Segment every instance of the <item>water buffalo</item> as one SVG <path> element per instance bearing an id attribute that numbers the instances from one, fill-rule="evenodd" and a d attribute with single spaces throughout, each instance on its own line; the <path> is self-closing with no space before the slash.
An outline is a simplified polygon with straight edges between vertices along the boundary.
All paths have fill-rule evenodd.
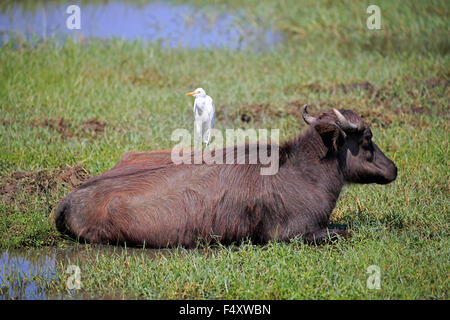
<path id="1" fill-rule="evenodd" d="M 388 184 L 396 179 L 397 169 L 372 140 L 372 133 L 367 123 L 352 111 L 332 109 L 316 117 L 310 116 L 305 105 L 302 110 L 303 119 L 309 126 L 303 134 L 279 146 L 279 171 L 273 175 L 260 175 L 261 164 L 173 164 L 170 151 L 126 153 L 114 168 L 87 181 L 63 199 L 56 210 L 54 218 L 58 230 L 82 241 L 93 243 L 123 244 L 158 248 L 178 246 L 193 247 L 198 243 L 198 239 L 218 240 L 223 244 L 239 242 L 247 238 L 254 243 L 265 243 L 273 239 L 284 241 L 297 237 L 310 241 L 321 241 L 347 235 L 345 231 L 326 227 L 343 186 L 347 183 L 369 183 Z"/>

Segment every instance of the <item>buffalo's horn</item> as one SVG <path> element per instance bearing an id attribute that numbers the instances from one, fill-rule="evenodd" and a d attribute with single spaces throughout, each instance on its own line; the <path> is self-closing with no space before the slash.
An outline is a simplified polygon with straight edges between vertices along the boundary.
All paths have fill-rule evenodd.
<path id="1" fill-rule="evenodd" d="M 358 127 L 357 125 L 351 122 L 342 115 L 337 109 L 333 108 L 333 110 L 338 119 L 339 124 L 343 131 L 355 131 Z"/>
<path id="2" fill-rule="evenodd" d="M 307 109 L 308 105 L 306 103 L 302 108 L 302 116 L 304 120 L 308 125 L 317 120 L 316 118 L 308 114 Z"/>

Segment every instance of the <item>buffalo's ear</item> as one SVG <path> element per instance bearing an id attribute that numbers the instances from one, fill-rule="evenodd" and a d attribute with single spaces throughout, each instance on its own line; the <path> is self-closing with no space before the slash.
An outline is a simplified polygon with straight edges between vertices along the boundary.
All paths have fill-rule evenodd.
<path id="1" fill-rule="evenodd" d="M 337 151 L 339 146 L 343 143 L 343 138 L 341 134 L 341 129 L 336 125 L 328 123 L 317 123 L 314 127 L 321 137 L 324 144 L 330 151 Z"/>

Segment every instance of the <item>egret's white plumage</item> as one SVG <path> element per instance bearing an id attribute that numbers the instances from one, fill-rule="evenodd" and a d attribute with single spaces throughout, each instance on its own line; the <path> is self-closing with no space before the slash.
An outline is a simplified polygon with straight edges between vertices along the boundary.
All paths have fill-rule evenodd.
<path id="1" fill-rule="evenodd" d="M 203 141 L 207 145 L 209 144 L 211 133 L 214 123 L 214 104 L 213 100 L 210 96 L 206 95 L 206 92 L 202 88 L 198 88 L 194 91 L 186 94 L 187 95 L 191 95 L 195 97 L 193 112 L 194 112 L 194 119 L 195 133 L 197 137 Z"/>

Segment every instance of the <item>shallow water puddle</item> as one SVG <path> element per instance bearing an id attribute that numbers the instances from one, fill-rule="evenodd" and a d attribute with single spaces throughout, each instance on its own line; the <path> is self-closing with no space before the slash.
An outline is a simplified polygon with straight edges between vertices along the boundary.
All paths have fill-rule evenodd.
<path id="1" fill-rule="evenodd" d="M 50 250 L 42 250 L 25 250 L 3 251 L 0 256 L 0 299 L 47 299 L 45 288 L 41 287 L 36 280 L 36 277 L 51 280 L 55 275 L 55 268 L 56 254 Z"/>
<path id="2" fill-rule="evenodd" d="M 120 38 L 127 40 L 141 40 L 145 42 L 156 42 L 166 48 L 180 47 L 187 48 L 227 48 L 235 50 L 246 48 L 257 50 L 265 50 L 275 46 L 282 41 L 281 33 L 272 29 L 265 24 L 255 21 L 250 22 L 243 12 L 226 12 L 215 10 L 211 7 L 205 8 L 200 8 L 187 4 L 171 4 L 160 1 L 145 4 L 127 3 L 116 1 L 112 1 L 97 3 L 82 2 L 77 4 L 80 8 L 81 30 L 69 30 L 66 25 L 66 21 L 70 15 L 66 11 L 68 4 L 57 4 L 40 1 L 35 1 L 32 8 L 25 7 L 18 2 L 14 2 L 0 13 L 0 40 L 4 42 L 11 38 L 19 36 L 28 40 L 36 37 L 45 39 L 50 38 L 61 39 L 69 35 L 78 40 L 82 38 L 99 38 L 103 39 Z"/>
<path id="3" fill-rule="evenodd" d="M 85 295 L 82 289 L 78 290 L 71 288 L 60 291 L 56 295 L 48 289 L 48 285 L 52 280 L 56 280 L 61 270 L 57 269 L 62 265 L 68 267 L 73 264 L 75 266 L 83 266 L 88 260 L 95 261 L 99 255 L 103 255 L 114 256 L 118 258 L 125 256 L 130 256 L 136 254 L 143 254 L 152 259 L 157 259 L 171 254 L 174 250 L 166 249 L 143 249 L 96 245 L 87 246 L 81 245 L 77 245 L 73 247 L 63 248 L 18 249 L 10 250 L 5 250 L 0 252 L 0 300 L 13 299 L 30 300 L 41 299 L 92 299 L 90 298 L 115 299 L 118 297 L 108 295 L 108 293 L 99 292 L 97 297 L 92 297 Z M 75 283 L 68 278 L 75 275 L 74 270 L 68 268 L 64 275 L 64 279 L 69 281 L 73 284 Z"/>

